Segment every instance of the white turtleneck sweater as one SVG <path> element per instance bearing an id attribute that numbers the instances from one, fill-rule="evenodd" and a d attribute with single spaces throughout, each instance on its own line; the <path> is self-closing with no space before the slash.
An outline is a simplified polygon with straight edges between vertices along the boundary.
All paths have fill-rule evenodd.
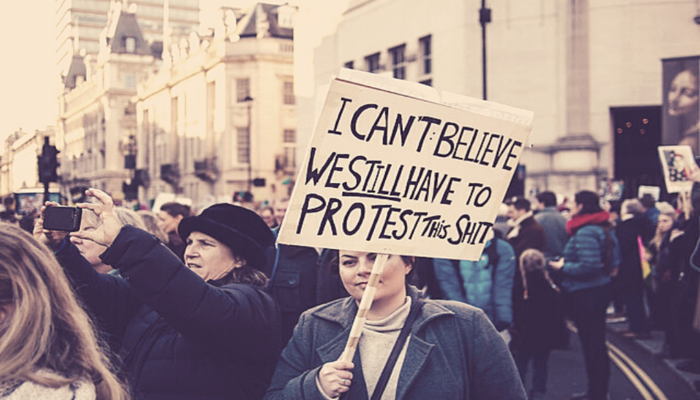
<path id="1" fill-rule="evenodd" d="M 366 320 L 359 343 L 359 350 L 363 373 L 369 397 L 371 397 L 390 354 L 405 322 L 410 312 L 411 304 L 411 298 L 407 296 L 406 301 L 403 305 L 388 316 L 380 320 Z M 380 400 L 395 400 L 399 376 L 410 338 L 410 334 L 397 360 L 383 394 Z M 321 388 L 317 377 L 317 385 L 326 400 L 335 400 L 339 398 L 329 398 Z"/>

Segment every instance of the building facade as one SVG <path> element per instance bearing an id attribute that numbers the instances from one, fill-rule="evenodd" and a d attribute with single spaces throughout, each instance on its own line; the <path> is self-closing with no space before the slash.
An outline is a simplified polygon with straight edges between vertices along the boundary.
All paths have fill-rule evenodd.
<path id="1" fill-rule="evenodd" d="M 137 149 L 136 167 L 140 185 L 139 196 L 141 200 L 152 199 L 159 193 L 174 193 L 191 199 L 196 204 L 218 201 L 231 201 L 234 194 L 250 192 L 256 201 L 288 196 L 284 182 L 294 175 L 296 148 L 296 127 L 293 73 L 293 16 L 296 11 L 294 7 L 259 3 L 248 10 L 221 8 L 221 24 L 215 28 L 213 36 L 201 38 L 193 33 L 188 41 L 171 47 L 172 62 L 139 87 L 137 96 L 133 98 L 137 120 Z"/>
<path id="2" fill-rule="evenodd" d="M 314 44 L 313 58 L 297 61 L 298 73 L 312 76 L 306 87 L 298 87 L 299 103 L 317 104 L 332 76 L 343 67 L 375 72 L 430 85 L 439 89 L 479 98 L 486 92 L 488 100 L 534 111 L 535 119 L 528 149 L 523 155 L 526 196 L 548 189 L 567 196 L 583 189 L 596 190 L 604 178 L 626 179 L 630 189 L 641 184 L 663 184 L 657 177 L 639 178 L 622 166 L 631 157 L 649 157 L 645 164 L 659 163 L 655 145 L 661 144 L 658 130 L 662 101 L 662 59 L 700 55 L 698 11 L 697 2 L 635 2 L 611 0 L 524 0 L 486 1 L 491 13 L 480 14 L 480 2 L 450 0 L 347 0 L 347 6 L 336 16 L 339 21 L 337 28 Z M 620 139 L 624 126 L 637 124 L 639 120 L 648 125 L 634 132 L 644 149 L 621 144 Z M 311 132 L 316 116 L 315 107 L 304 107 L 299 116 L 299 132 Z M 308 23 L 299 23 L 299 37 L 307 36 Z M 300 71 L 304 62 L 313 63 L 313 72 Z M 486 38 L 483 42 L 480 15 L 484 15 Z M 486 64 L 481 53 L 485 47 Z"/>
<path id="3" fill-rule="evenodd" d="M 187 37 L 192 30 L 197 31 L 199 24 L 199 0 L 133 0 L 118 2 L 111 0 L 55 0 L 56 40 L 56 66 L 59 73 L 65 75 L 74 54 L 84 49 L 86 54 L 96 56 L 100 49 L 99 37 L 107 23 L 111 8 L 115 5 L 126 11 L 130 9 L 137 15 L 145 40 L 149 43 L 163 42 L 164 22 L 164 14 L 167 13 L 169 29 L 176 40 L 183 37 Z"/>
<path id="4" fill-rule="evenodd" d="M 135 14 L 115 7 L 101 36 L 101 47 L 97 57 L 74 55 L 64 82 L 64 91 L 59 97 L 59 111 L 56 136 L 61 165 L 59 171 L 64 192 L 89 187 L 94 187 L 113 193 L 122 190 L 122 183 L 131 179 L 131 171 L 125 168 L 125 157 L 130 154 L 136 132 L 136 115 L 131 99 L 137 92 L 137 83 L 144 80 L 157 68 L 158 60 L 141 33 Z"/>
<path id="5" fill-rule="evenodd" d="M 32 133 L 20 130 L 15 132 L 5 139 L 3 153 L 0 158 L 0 196 L 8 195 L 24 189 L 34 189 L 43 188 L 43 184 L 39 182 L 38 165 L 38 157 L 42 152 L 42 147 L 46 138 L 49 138 L 49 142 L 53 144 L 55 140 L 55 133 L 53 127 L 48 127 L 44 130 L 37 130 Z M 57 184 L 51 184 L 52 188 Z"/>

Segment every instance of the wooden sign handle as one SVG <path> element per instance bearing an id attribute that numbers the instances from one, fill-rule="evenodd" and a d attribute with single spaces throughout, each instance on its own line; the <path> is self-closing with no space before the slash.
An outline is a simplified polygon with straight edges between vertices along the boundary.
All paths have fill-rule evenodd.
<path id="1" fill-rule="evenodd" d="M 370 277 L 360 302 L 359 308 L 355 317 L 345 349 L 338 360 L 345 360 L 351 362 L 354 356 L 366 319 L 368 313 L 371 307 L 379 281 L 385 265 L 389 257 L 387 254 L 378 254 L 373 265 Z"/>

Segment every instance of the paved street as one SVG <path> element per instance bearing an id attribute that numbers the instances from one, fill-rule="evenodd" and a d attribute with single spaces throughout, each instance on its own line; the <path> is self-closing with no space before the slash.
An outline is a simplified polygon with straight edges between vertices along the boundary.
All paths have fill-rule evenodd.
<path id="1" fill-rule="evenodd" d="M 625 323 L 609 324 L 608 339 L 612 362 L 610 400 L 689 400 L 700 399 L 700 395 L 691 388 L 692 378 L 700 379 L 700 375 L 684 373 L 675 370 L 671 367 L 676 361 L 667 361 L 652 355 L 651 351 L 660 348 L 663 334 L 655 331 L 652 340 L 636 342 L 622 337 L 614 331 L 624 329 Z M 568 400 L 571 394 L 586 391 L 586 381 L 583 360 L 578 337 L 572 333 L 571 349 L 555 351 L 550 358 L 549 379 L 547 400 Z"/>

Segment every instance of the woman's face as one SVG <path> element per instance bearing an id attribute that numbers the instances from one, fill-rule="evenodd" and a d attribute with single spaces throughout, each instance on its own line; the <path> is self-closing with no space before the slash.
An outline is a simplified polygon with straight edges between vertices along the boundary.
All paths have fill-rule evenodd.
<path id="1" fill-rule="evenodd" d="M 203 233 L 194 231 L 189 235 L 186 242 L 187 246 L 184 255 L 186 266 L 206 281 L 219 279 L 223 277 L 235 268 L 241 265 L 236 260 L 230 248 L 212 237 Z"/>
<path id="2" fill-rule="evenodd" d="M 71 235 L 70 238 L 71 242 L 77 247 L 80 253 L 93 267 L 97 271 L 101 273 L 109 272 L 112 268 L 102 262 L 102 260 L 98 257 L 108 248 L 91 240 L 78 238 Z M 89 232 L 95 230 L 96 227 L 86 221 L 88 219 L 82 219 L 80 232 Z"/>
<path id="3" fill-rule="evenodd" d="M 180 222 L 184 218 L 180 215 L 173 217 L 168 212 L 160 210 L 157 215 L 158 227 L 163 230 L 166 234 L 169 234 L 177 231 L 177 228 Z"/>
<path id="4" fill-rule="evenodd" d="M 671 84 L 668 94 L 668 113 L 672 116 L 679 116 L 688 114 L 698 111 L 698 82 L 696 77 L 691 71 L 685 70 L 676 75 Z"/>
<path id="5" fill-rule="evenodd" d="M 672 217 L 668 216 L 669 215 L 660 214 L 658 218 L 657 228 L 661 233 L 665 233 L 671 230 L 674 221 L 673 221 Z"/>
<path id="6" fill-rule="evenodd" d="M 376 253 L 371 253 L 352 251 L 345 251 L 341 250 L 339 253 L 339 273 L 345 288 L 352 297 L 358 301 L 361 299 L 370 277 L 372 268 L 377 255 Z M 391 254 L 386 263 L 375 294 L 374 301 L 377 302 L 399 298 L 403 300 L 406 295 L 405 282 L 406 284 L 406 276 L 411 270 L 411 266 L 406 264 L 400 256 Z"/>

